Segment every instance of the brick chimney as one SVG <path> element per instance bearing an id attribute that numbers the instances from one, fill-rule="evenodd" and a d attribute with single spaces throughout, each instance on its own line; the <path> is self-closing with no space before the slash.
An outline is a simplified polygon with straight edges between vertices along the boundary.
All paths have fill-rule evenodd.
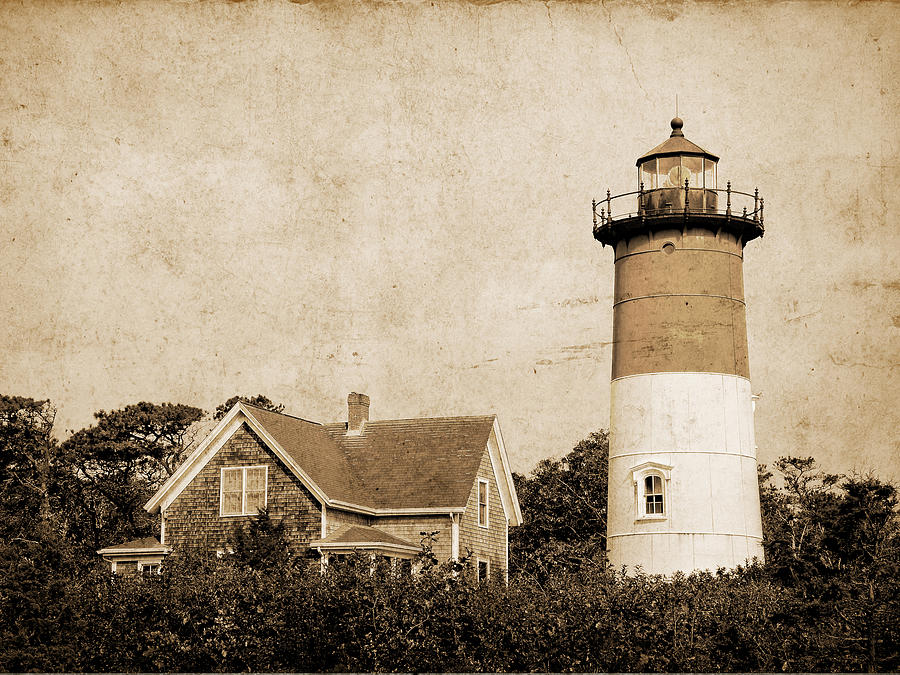
<path id="1" fill-rule="evenodd" d="M 348 417 L 347 432 L 359 434 L 362 430 L 365 423 L 369 418 L 369 410 L 370 400 L 367 395 L 354 392 L 348 395 Z"/>

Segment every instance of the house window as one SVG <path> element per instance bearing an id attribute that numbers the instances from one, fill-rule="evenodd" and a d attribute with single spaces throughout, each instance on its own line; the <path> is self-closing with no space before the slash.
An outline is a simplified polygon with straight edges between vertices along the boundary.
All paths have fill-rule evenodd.
<path id="1" fill-rule="evenodd" d="M 480 560 L 480 558 L 477 562 L 477 582 L 482 583 L 488 581 L 490 573 L 490 562 L 486 560 Z"/>
<path id="2" fill-rule="evenodd" d="M 263 466 L 256 467 L 244 467 L 222 468 L 221 476 L 220 515 L 225 516 L 256 515 L 260 509 L 265 509 L 267 502 L 267 467 Z"/>
<path id="3" fill-rule="evenodd" d="M 489 500 L 488 481 L 483 479 L 479 479 L 478 484 L 478 525 L 482 527 L 488 527 Z"/>
<path id="4" fill-rule="evenodd" d="M 649 516 L 656 515 L 664 515 L 663 483 L 662 478 L 656 474 L 646 475 L 644 481 L 645 487 L 644 491 L 645 503 L 645 514 Z"/>
<path id="5" fill-rule="evenodd" d="M 156 563 L 137 563 L 138 572 L 145 576 L 149 576 L 159 574 L 160 570 L 160 564 Z"/>

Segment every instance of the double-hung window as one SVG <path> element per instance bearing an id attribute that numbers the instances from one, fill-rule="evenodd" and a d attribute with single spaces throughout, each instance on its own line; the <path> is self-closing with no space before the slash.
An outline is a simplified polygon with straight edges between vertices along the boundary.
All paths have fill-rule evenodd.
<path id="1" fill-rule="evenodd" d="M 645 514 L 649 516 L 656 515 L 661 515 L 665 514 L 662 478 L 657 474 L 654 473 L 646 476 L 644 480 Z"/>
<path id="2" fill-rule="evenodd" d="M 488 527 L 489 501 L 489 485 L 487 480 L 479 479 L 478 482 L 478 525 L 482 527 Z"/>
<path id="3" fill-rule="evenodd" d="M 256 515 L 260 509 L 266 508 L 267 502 L 267 466 L 257 466 L 255 467 L 230 467 L 221 469 L 220 515 L 227 516 Z"/>

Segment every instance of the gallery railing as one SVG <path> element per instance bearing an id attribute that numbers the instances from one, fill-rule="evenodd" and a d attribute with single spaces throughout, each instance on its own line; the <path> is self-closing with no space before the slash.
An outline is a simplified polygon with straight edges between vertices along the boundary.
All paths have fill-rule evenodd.
<path id="1" fill-rule="evenodd" d="M 611 196 L 609 190 L 605 200 L 593 200 L 593 218 L 595 233 L 600 229 L 609 228 L 619 222 L 648 217 L 652 218 L 682 215 L 686 216 L 718 216 L 754 224 L 760 236 L 764 229 L 764 201 L 757 188 L 752 194 L 733 190 L 729 181 L 725 190 L 691 187 L 686 180 L 684 187 L 673 187 L 645 190 L 642 184 L 640 190 Z"/>

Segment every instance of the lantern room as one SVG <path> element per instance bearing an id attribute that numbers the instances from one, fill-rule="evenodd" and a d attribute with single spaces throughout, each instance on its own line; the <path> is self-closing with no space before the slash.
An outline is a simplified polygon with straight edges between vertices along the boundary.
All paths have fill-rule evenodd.
<path id="1" fill-rule="evenodd" d="M 672 132 L 667 140 L 637 159 L 638 185 L 636 190 L 613 196 L 608 189 L 605 200 L 593 200 L 594 236 L 600 243 L 614 245 L 624 238 L 674 225 L 675 219 L 682 219 L 681 230 L 689 220 L 694 227 L 733 232 L 744 243 L 763 235 L 763 201 L 756 190 L 752 193 L 733 190 L 730 181 L 718 189 L 718 157 L 685 138 L 682 130 L 684 121 L 676 117 L 670 121 Z"/>
<path id="2" fill-rule="evenodd" d="M 644 190 L 663 188 L 684 188 L 686 184 L 692 189 L 697 188 L 716 189 L 716 166 L 719 158 L 686 139 L 682 131 L 683 121 L 677 117 L 671 121 L 672 132 L 669 139 L 637 160 L 639 187 L 642 183 Z"/>
<path id="3" fill-rule="evenodd" d="M 691 207 L 702 211 L 716 208 L 717 164 L 719 158 L 686 139 L 682 131 L 683 121 L 677 117 L 671 121 L 672 130 L 670 138 L 637 160 L 638 176 L 638 185 L 642 195 L 642 208 L 646 211 L 656 211 L 674 208 L 684 208 L 684 195 L 680 192 L 686 189 L 700 190 Z"/>

